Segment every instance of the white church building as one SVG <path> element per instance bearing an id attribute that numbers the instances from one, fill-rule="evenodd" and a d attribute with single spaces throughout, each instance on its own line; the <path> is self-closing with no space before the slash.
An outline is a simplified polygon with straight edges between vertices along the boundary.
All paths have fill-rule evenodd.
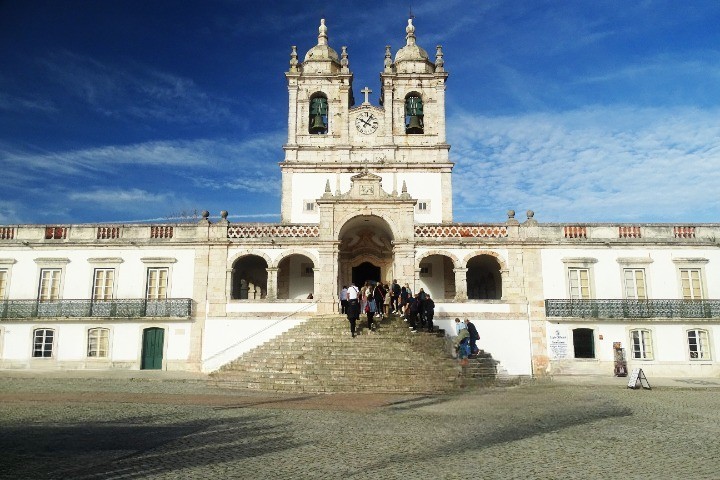
<path id="1" fill-rule="evenodd" d="M 446 138 L 445 95 L 447 76 L 440 45 L 431 56 L 416 43 L 415 26 L 408 20 L 405 45 L 394 54 L 387 46 L 380 78 L 380 105 L 370 104 L 365 86 L 357 104 L 346 46 L 338 53 L 328 43 L 327 28 L 322 20 L 316 44 L 301 59 L 293 46 L 288 71 L 288 133 L 282 168 L 281 222 L 277 224 L 231 223 L 225 211 L 217 222 L 205 211 L 199 223 L 106 225 L 0 225 L 0 369 L 155 369 L 211 372 L 311 317 L 338 314 L 341 285 L 368 280 L 409 284 L 414 293 L 422 287 L 436 302 L 436 323 L 454 334 L 454 318 L 471 318 L 482 335 L 478 345 L 500 363 L 498 367 L 507 375 L 613 374 L 617 357 L 624 355 L 628 369 L 640 367 L 650 376 L 720 376 L 720 224 L 539 224 L 531 211 L 519 221 L 512 210 L 503 224 L 453 224 L 451 154 Z"/>

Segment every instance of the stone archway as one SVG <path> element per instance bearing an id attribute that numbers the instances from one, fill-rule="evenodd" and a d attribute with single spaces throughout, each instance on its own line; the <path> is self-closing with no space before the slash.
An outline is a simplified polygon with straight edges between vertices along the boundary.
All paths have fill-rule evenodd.
<path id="1" fill-rule="evenodd" d="M 379 281 L 383 283 L 388 283 L 392 280 L 393 270 L 393 233 L 389 224 L 383 219 L 374 215 L 358 215 L 347 221 L 340 230 L 339 236 L 338 259 L 338 286 L 348 285 L 353 281 L 363 282 L 367 280 Z"/>

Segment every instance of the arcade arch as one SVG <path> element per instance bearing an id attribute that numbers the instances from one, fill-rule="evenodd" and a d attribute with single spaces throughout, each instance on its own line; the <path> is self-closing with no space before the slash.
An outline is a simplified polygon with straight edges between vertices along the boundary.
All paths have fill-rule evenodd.
<path id="1" fill-rule="evenodd" d="M 268 274 L 268 261 L 261 256 L 254 254 L 246 254 L 236 259 L 232 265 L 232 274 L 231 299 L 248 299 L 253 300 L 266 298 L 267 294 Z"/>
<path id="2" fill-rule="evenodd" d="M 441 299 L 454 299 L 456 295 L 455 275 L 454 270 L 458 262 L 457 258 L 451 254 L 442 252 L 428 252 L 418 259 L 417 265 L 419 288 L 423 288 L 427 292 L 436 300 Z"/>
<path id="3" fill-rule="evenodd" d="M 468 299 L 491 300 L 502 300 L 503 290 L 502 266 L 498 258 L 493 255 L 484 253 L 470 257 L 467 262 L 467 271 L 466 275 L 467 283 L 467 293 Z"/>

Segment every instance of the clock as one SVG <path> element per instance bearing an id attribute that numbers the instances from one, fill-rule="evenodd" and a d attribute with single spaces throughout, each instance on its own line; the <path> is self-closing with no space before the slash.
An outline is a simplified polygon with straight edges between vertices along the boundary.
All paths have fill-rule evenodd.
<path id="1" fill-rule="evenodd" d="M 378 129 L 379 123 L 376 117 L 370 112 L 366 111 L 361 113 L 356 117 L 355 124 L 357 129 L 360 133 L 368 135 L 373 133 Z"/>

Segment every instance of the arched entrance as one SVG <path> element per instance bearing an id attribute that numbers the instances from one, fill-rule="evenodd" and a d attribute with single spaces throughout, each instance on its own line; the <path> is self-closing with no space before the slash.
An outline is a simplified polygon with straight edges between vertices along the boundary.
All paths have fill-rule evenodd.
<path id="1" fill-rule="evenodd" d="M 359 286 L 369 281 L 388 283 L 392 280 L 393 270 L 393 233 L 387 222 L 382 218 L 372 215 L 359 215 L 347 221 L 340 231 L 338 257 L 339 266 L 338 271 L 338 286 L 348 285 L 352 282 Z"/>
<path id="2" fill-rule="evenodd" d="M 381 268 L 369 262 L 364 262 L 359 265 L 352 268 L 352 280 L 355 285 L 363 285 L 366 281 L 375 282 L 381 281 Z"/>

